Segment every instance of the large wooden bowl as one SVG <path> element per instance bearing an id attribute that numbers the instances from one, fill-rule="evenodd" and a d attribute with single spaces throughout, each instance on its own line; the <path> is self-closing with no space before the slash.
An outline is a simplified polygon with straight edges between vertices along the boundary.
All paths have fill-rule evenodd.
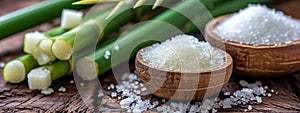
<path id="1" fill-rule="evenodd" d="M 182 101 L 199 100 L 205 97 L 208 97 L 219 93 L 222 87 L 228 82 L 232 72 L 232 59 L 230 55 L 223 51 L 225 54 L 225 59 L 226 63 L 220 67 L 216 69 L 208 71 L 196 73 L 186 72 L 182 72 L 170 71 L 151 67 L 148 63 L 144 61 L 141 55 L 141 51 L 145 50 L 147 48 L 144 48 L 137 53 L 135 63 L 136 71 L 139 78 L 144 84 L 150 92 L 159 97 L 175 100 Z"/>
<path id="2" fill-rule="evenodd" d="M 206 25 L 205 30 L 205 40 L 215 47 L 219 47 L 224 48 L 225 44 L 226 51 L 232 56 L 233 60 L 233 73 L 238 75 L 256 77 L 272 77 L 284 75 L 292 73 L 300 70 L 300 41 L 293 42 L 292 44 L 285 44 L 278 46 L 256 46 L 241 44 L 234 42 L 229 41 L 225 41 L 218 36 L 218 35 L 213 32 L 214 29 L 217 24 L 231 15 L 225 15 L 212 20 Z"/>

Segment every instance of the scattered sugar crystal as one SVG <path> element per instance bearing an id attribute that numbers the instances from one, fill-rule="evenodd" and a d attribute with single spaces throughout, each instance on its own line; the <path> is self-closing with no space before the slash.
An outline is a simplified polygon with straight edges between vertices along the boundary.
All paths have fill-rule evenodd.
<path id="1" fill-rule="evenodd" d="M 270 93 L 268 93 L 267 96 L 270 97 L 273 95 Z"/>
<path id="2" fill-rule="evenodd" d="M 250 105 L 248 105 L 248 109 L 249 111 L 253 109 L 254 108 Z"/>
<path id="3" fill-rule="evenodd" d="M 65 87 L 61 87 L 57 90 L 61 92 L 65 92 L 66 90 L 66 88 Z"/>
<path id="4" fill-rule="evenodd" d="M 262 86 L 261 82 L 249 83 L 243 79 L 239 82 L 243 87 L 242 89 L 234 91 L 233 93 L 228 92 L 224 92 L 225 99 L 216 98 L 212 98 L 204 99 L 201 103 L 201 101 L 193 103 L 172 102 L 164 103 L 167 101 L 164 99 L 161 100 L 163 105 L 159 106 L 159 101 L 155 100 L 151 102 L 149 99 L 143 99 L 138 92 L 144 90 L 148 89 L 141 83 L 136 75 L 132 73 L 125 73 L 122 77 L 122 82 L 116 85 L 114 85 L 116 92 L 111 93 L 111 97 L 117 97 L 120 101 L 121 108 L 127 109 L 127 112 L 141 113 L 147 110 L 151 109 L 155 109 L 159 112 L 166 113 L 186 113 L 184 112 L 193 113 L 197 113 L 201 112 L 205 113 L 210 112 L 214 113 L 218 111 L 218 109 L 223 108 L 232 108 L 238 105 L 248 105 L 246 111 L 251 111 L 254 107 L 248 103 L 251 101 L 255 101 L 262 104 L 262 97 L 265 93 L 266 96 L 268 92 Z M 116 96 L 119 94 L 121 96 Z M 107 86 L 110 87 L 112 86 Z"/>
<path id="5" fill-rule="evenodd" d="M 300 22 L 294 19 L 289 16 L 284 15 L 284 13 L 279 11 L 275 11 L 275 9 L 270 9 L 263 5 L 250 5 L 246 8 L 241 10 L 227 19 L 220 23 L 218 25 L 213 31 L 223 39 L 227 41 L 231 41 L 243 44 L 247 44 L 255 46 L 266 45 L 274 45 L 289 44 L 300 39 Z"/>
<path id="6" fill-rule="evenodd" d="M 176 36 L 171 38 L 159 44 L 155 44 L 151 46 L 146 50 L 142 51 L 141 55 L 142 55 L 144 61 L 150 64 L 151 66 L 162 69 L 178 71 L 182 71 L 197 72 L 203 70 L 208 70 L 216 68 L 222 66 L 224 63 L 224 55 L 221 51 L 216 49 L 206 42 L 200 41 L 196 38 L 194 36 L 184 35 L 178 35 Z"/>
<path id="7" fill-rule="evenodd" d="M 264 89 L 268 89 L 268 86 L 264 86 Z"/>
<path id="8" fill-rule="evenodd" d="M 129 108 L 130 106 L 130 104 L 135 100 L 132 98 L 127 98 L 120 101 L 121 108 Z"/>
<path id="9" fill-rule="evenodd" d="M 276 95 L 280 93 L 276 92 L 275 95 L 276 93 Z"/>
<path id="10" fill-rule="evenodd" d="M 112 53 L 108 50 L 106 51 L 105 52 L 104 57 L 105 59 L 109 59 L 111 54 Z"/>
<path id="11" fill-rule="evenodd" d="M 74 84 L 74 80 L 70 80 L 70 82 L 69 80 L 70 84 Z"/>
<path id="12" fill-rule="evenodd" d="M 80 87 L 81 85 L 83 88 L 84 84 L 85 83 L 80 83 Z"/>
<path id="13" fill-rule="evenodd" d="M 140 90 L 144 92 L 145 91 L 146 91 L 148 90 L 144 87 Z"/>
<path id="14" fill-rule="evenodd" d="M 274 90 L 272 88 L 271 92 L 274 93 Z"/>
<path id="15" fill-rule="evenodd" d="M 112 99 L 113 98 L 117 97 L 117 93 L 116 92 L 112 92 L 111 95 Z"/>
<path id="16" fill-rule="evenodd" d="M 230 92 L 225 92 L 224 95 L 226 96 L 230 95 Z"/>
<path id="17" fill-rule="evenodd" d="M 49 88 L 41 90 L 41 93 L 47 95 L 49 95 L 53 93 L 55 91 L 51 88 Z"/>
<path id="18" fill-rule="evenodd" d="M 5 64 L 4 62 L 0 62 L 0 68 L 2 68 L 6 65 Z"/>
<path id="19" fill-rule="evenodd" d="M 256 100 L 258 103 L 262 103 L 262 98 L 257 96 L 256 95 Z"/>
<path id="20" fill-rule="evenodd" d="M 108 90 L 112 90 L 115 89 L 115 85 L 114 84 L 110 84 L 108 87 Z"/>

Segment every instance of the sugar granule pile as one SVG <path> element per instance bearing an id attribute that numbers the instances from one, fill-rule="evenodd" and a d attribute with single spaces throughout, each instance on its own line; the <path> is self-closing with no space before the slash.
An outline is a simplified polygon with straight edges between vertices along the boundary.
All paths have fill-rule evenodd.
<path id="1" fill-rule="evenodd" d="M 204 70 L 209 70 L 217 68 L 223 65 L 224 63 L 224 53 L 212 47 L 209 43 L 205 42 L 199 40 L 193 36 L 185 35 L 178 35 L 174 37 L 159 44 L 155 44 L 151 46 L 145 50 L 141 52 L 142 57 L 144 61 L 148 63 L 152 66 L 156 68 L 164 69 L 168 70 L 177 71 L 194 72 Z"/>
<path id="2" fill-rule="evenodd" d="M 287 16 L 282 12 L 274 10 L 262 5 L 250 5 L 244 9 L 233 15 L 227 19 L 219 23 L 213 31 L 223 39 L 227 41 L 231 41 L 236 42 L 243 44 L 247 44 L 255 46 L 266 45 L 274 45 L 289 44 L 300 39 L 300 21 L 293 19 L 289 16 Z"/>
<path id="3" fill-rule="evenodd" d="M 147 91 L 146 87 L 144 87 L 143 83 L 140 83 L 138 78 L 137 75 L 136 75 L 132 73 L 125 73 L 122 78 L 122 82 L 116 85 L 112 84 L 107 87 L 108 90 L 116 90 L 115 92 L 111 92 L 111 95 L 109 95 L 113 98 L 121 99 L 120 104 L 121 108 L 123 108 L 127 109 L 127 112 L 142 113 L 140 112 L 155 108 L 160 103 L 157 101 L 151 102 L 150 100 L 146 99 L 147 100 L 142 100 L 141 94 L 143 95 L 147 93 Z"/>
<path id="4" fill-rule="evenodd" d="M 228 92 L 223 90 L 224 98 L 220 99 L 221 98 L 209 98 L 202 101 L 195 102 L 191 103 L 183 102 L 175 102 L 163 100 L 160 101 L 153 99 L 143 97 L 148 93 L 146 87 L 141 83 L 136 74 L 132 73 L 123 74 L 122 82 L 116 85 L 112 84 L 107 87 L 107 89 L 112 91 L 110 97 L 120 100 L 120 104 L 121 108 L 125 109 L 129 112 L 139 113 L 143 112 L 147 110 L 153 110 L 164 113 L 185 113 L 183 112 L 192 113 L 206 113 L 210 112 L 214 113 L 221 109 L 231 108 L 235 106 L 240 105 L 246 106 L 245 111 L 250 111 L 255 108 L 251 105 L 250 105 L 250 101 L 252 101 L 251 103 L 258 104 L 263 102 L 262 96 L 266 96 L 270 97 L 274 94 L 279 94 L 272 89 L 270 89 L 266 86 L 263 86 L 261 82 L 258 81 L 254 83 L 249 83 L 243 79 L 239 83 L 243 88 L 234 92 Z M 104 93 L 99 93 L 101 97 Z"/>

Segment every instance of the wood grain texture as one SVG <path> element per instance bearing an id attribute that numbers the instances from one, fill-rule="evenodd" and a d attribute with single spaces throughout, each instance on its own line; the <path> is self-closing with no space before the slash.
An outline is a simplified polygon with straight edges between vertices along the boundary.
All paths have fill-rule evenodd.
<path id="1" fill-rule="evenodd" d="M 87 107 L 85 103 L 81 98 L 78 92 L 75 84 L 71 84 L 68 82 L 74 78 L 72 77 L 68 77 L 54 82 L 52 86 L 51 86 L 56 92 L 50 95 L 43 95 L 38 91 L 28 89 L 26 81 L 20 84 L 9 84 L 3 81 L 2 68 L 0 68 L 0 113 L 9 113 L 14 112 L 27 113 L 50 112 L 48 113 L 57 112 L 67 113 L 76 112 L 114 112 L 118 113 L 123 112 L 127 110 L 121 109 L 117 99 L 108 99 L 107 97 L 99 98 L 97 97 L 98 91 L 93 88 L 95 84 L 91 83 L 78 88 L 84 88 L 87 94 L 88 102 L 96 105 Z M 228 91 L 232 92 L 242 87 L 238 83 L 239 80 L 245 79 L 249 81 L 253 81 L 260 80 L 263 85 L 269 86 L 269 88 L 279 92 L 279 94 L 268 97 L 263 97 L 263 103 L 258 103 L 252 102 L 253 106 L 253 112 L 272 112 L 295 113 L 300 112 L 300 72 L 296 72 L 289 75 L 285 76 L 268 79 L 258 79 L 242 77 L 232 75 L 229 82 L 223 87 L 223 91 Z M 0 48 L 6 51 L 7 45 L 8 44 L 18 43 L 16 48 L 13 47 L 4 54 L 0 54 L 0 62 L 7 62 L 23 54 L 21 51 L 22 49 L 22 40 L 23 34 L 17 34 L 17 35 L 10 37 L 11 42 L 4 44 L 0 44 Z M 300 9 L 299 11 L 300 0 L 280 0 L 278 1 L 285 1 L 274 4 L 270 4 L 270 6 L 286 11 L 294 17 L 300 18 Z M 108 72 L 99 78 L 103 86 L 106 87 L 112 83 L 116 83 L 115 77 L 114 77 L 112 72 Z M 55 22 L 45 23 L 45 24 L 32 29 L 29 31 L 40 30 L 45 31 L 57 25 L 56 20 Z M 220 112 L 243 112 L 248 106 L 240 105 L 242 106 L 236 106 L 231 109 L 221 109 Z M 152 95 L 148 95 L 142 98 L 161 100 L 161 98 Z M 67 92 L 58 92 L 57 89 L 62 86 L 67 88 Z M 6 4 L 8 9 L 9 8 L 15 9 L 16 3 L 12 4 Z M 146 113 L 158 113 L 154 110 L 150 110 Z M 1 0 L 0 4 L 4 5 L 2 1 L 12 1 L 10 0 Z M 110 91 L 107 90 L 104 92 L 109 95 Z M 130 67 L 134 67 L 133 62 Z M 0 43 L 4 42 L 2 39 Z M 21 2 L 26 3 L 27 1 Z M 7 9 L 6 9 L 8 11 L 12 11 Z"/>

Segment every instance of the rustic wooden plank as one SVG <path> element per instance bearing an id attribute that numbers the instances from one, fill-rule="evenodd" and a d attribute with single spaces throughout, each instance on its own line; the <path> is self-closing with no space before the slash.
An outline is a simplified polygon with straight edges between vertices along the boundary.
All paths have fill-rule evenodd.
<path id="1" fill-rule="evenodd" d="M 87 112 L 93 112 L 92 108 L 89 108 L 85 105 L 80 96 L 75 85 L 68 82 L 73 78 L 71 77 L 65 78 L 61 80 L 59 80 L 53 83 L 52 87 L 55 91 L 56 92 L 50 95 L 44 95 L 39 92 L 41 91 L 32 90 L 28 89 L 26 81 L 20 84 L 9 84 L 5 82 L 4 81 L 2 76 L 0 76 L 0 111 L 15 111 L 13 112 L 21 111 L 25 111 L 48 112 L 58 112 L 67 111 L 72 112 L 70 111 Z M 94 88 L 93 84 L 86 84 L 86 86 L 84 90 L 88 91 L 92 91 L 94 90 L 90 88 Z M 59 92 L 57 91 L 60 86 L 66 87 L 67 91 L 65 92 Z M 2 69 L 0 69 L 0 73 L 2 73 Z M 92 97 L 87 97 L 90 98 Z"/>
<path id="2" fill-rule="evenodd" d="M 299 97 L 300 97 L 300 73 L 296 73 L 298 74 L 293 74 L 295 75 L 291 76 L 291 78 L 289 78 L 289 80 L 291 84 L 295 94 Z"/>

